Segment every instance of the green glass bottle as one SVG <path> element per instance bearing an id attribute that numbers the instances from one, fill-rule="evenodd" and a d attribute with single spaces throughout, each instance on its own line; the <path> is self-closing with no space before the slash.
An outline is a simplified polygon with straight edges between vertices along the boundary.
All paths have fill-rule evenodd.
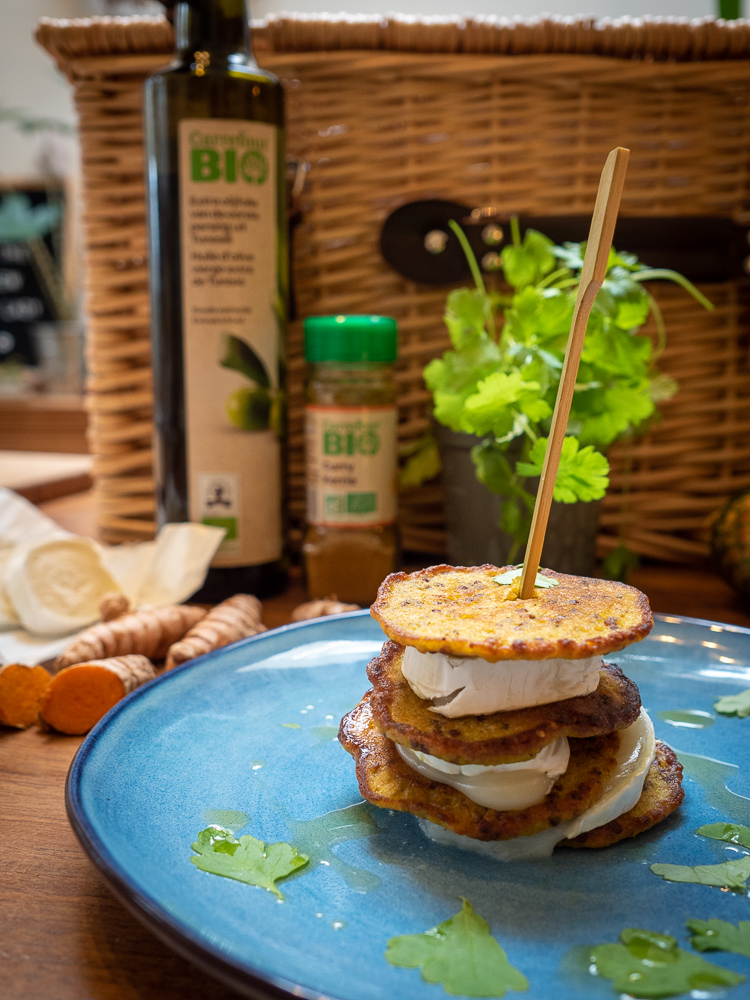
<path id="1" fill-rule="evenodd" d="M 198 598 L 214 602 L 239 591 L 264 596 L 282 589 L 285 579 L 282 512 L 283 349 L 287 280 L 283 90 L 277 78 L 257 66 L 250 49 L 248 9 L 245 0 L 187 0 L 175 6 L 176 54 L 172 64 L 145 81 L 144 102 L 148 195 L 158 514 L 160 523 L 186 520 L 222 526 L 227 532 Z"/>

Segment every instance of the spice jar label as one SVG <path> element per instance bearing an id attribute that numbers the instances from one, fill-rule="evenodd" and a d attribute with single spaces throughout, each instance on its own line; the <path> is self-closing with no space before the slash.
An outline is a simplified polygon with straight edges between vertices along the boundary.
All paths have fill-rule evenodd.
<path id="1" fill-rule="evenodd" d="M 396 435 L 397 411 L 395 407 L 344 407 L 306 406 L 307 519 L 310 524 L 328 526 L 353 526 L 362 527 L 392 524 L 396 518 Z"/>

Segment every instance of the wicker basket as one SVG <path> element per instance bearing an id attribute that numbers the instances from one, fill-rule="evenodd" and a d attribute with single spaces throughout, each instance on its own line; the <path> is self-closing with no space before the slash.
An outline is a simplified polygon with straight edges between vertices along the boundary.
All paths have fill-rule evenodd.
<path id="1" fill-rule="evenodd" d="M 413 285 L 389 269 L 378 253 L 379 227 L 393 208 L 410 199 L 437 197 L 532 215 L 589 213 L 605 153 L 617 143 L 632 148 L 622 212 L 631 215 L 739 215 L 750 209 L 750 22 L 663 20 L 600 22 L 584 19 L 501 20 L 326 18 L 279 17 L 254 32 L 257 57 L 287 82 L 289 150 L 310 165 L 300 203 L 304 220 L 296 232 L 294 262 L 298 313 L 378 311 L 400 320 L 400 437 L 407 443 L 429 427 L 430 401 L 420 374 L 425 363 L 449 346 L 441 319 L 446 290 Z M 102 536 L 110 541 L 146 537 L 154 530 L 147 274 L 140 91 L 142 80 L 170 57 L 173 31 L 163 19 L 104 19 L 41 22 L 37 38 L 55 57 L 75 88 L 83 152 L 90 428 Z M 750 367 L 738 282 L 702 287 L 717 307 L 710 315 L 677 290 L 657 291 L 670 336 L 661 367 L 679 381 L 680 393 L 662 408 L 663 419 L 647 436 L 628 448 L 612 448 L 612 487 L 604 505 L 601 551 L 611 550 L 621 536 L 639 553 L 665 560 L 695 562 L 707 555 L 707 521 L 724 498 L 750 485 Z M 400 515 L 404 547 L 438 556 L 445 550 L 440 482 L 402 493 Z M 304 515 L 301 329 L 294 323 L 289 334 L 290 409 L 289 500 L 293 524 L 299 525 Z"/>

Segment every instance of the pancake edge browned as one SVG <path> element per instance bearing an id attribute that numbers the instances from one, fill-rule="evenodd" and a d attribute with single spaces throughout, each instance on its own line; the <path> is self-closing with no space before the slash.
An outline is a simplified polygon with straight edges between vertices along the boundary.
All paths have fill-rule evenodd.
<path id="1" fill-rule="evenodd" d="M 544 575 L 561 581 L 576 580 L 597 586 L 621 588 L 635 594 L 635 603 L 642 616 L 637 625 L 612 631 L 580 641 L 563 636 L 556 639 L 542 638 L 508 640 L 501 635 L 480 641 L 457 637 L 426 635 L 415 630 L 401 627 L 389 617 L 389 601 L 400 583 L 409 579 L 420 578 L 426 580 L 447 572 L 473 574 L 485 572 L 502 573 L 515 568 L 511 566 L 497 567 L 492 564 L 470 567 L 439 564 L 411 573 L 399 572 L 391 574 L 380 584 L 377 597 L 370 610 L 373 617 L 378 620 L 389 639 L 400 644 L 412 646 L 422 652 L 437 652 L 460 657 L 480 657 L 491 662 L 510 659 L 584 658 L 612 653 L 646 637 L 653 627 L 653 619 L 647 596 L 635 588 L 617 582 L 585 577 L 577 577 L 545 569 Z"/>
<path id="2" fill-rule="evenodd" d="M 626 728 L 637 720 L 642 701 L 637 686 L 614 664 L 602 664 L 599 687 L 589 694 L 539 706 L 481 716 L 446 717 L 429 710 L 429 703 L 415 694 L 401 672 L 400 660 L 404 647 L 390 641 L 385 643 L 380 654 L 368 664 L 367 672 L 374 689 L 371 706 L 377 725 L 393 741 L 458 765 L 470 764 L 493 765 L 529 759 L 558 737 L 586 738 Z M 480 740 L 467 740 L 465 730 L 486 727 L 489 736 Z M 618 685 L 622 693 L 620 704 L 608 693 L 612 685 Z M 424 719 L 424 725 L 416 725 L 407 716 Z M 508 729 L 521 725 L 521 729 L 508 735 Z"/>
<path id="3" fill-rule="evenodd" d="M 362 796 L 376 806 L 414 814 L 462 835 L 485 841 L 507 840 L 535 834 L 581 814 L 599 798 L 606 782 L 617 766 L 618 735 L 611 733 L 572 742 L 569 766 L 543 801 L 523 810 L 501 812 L 478 805 L 452 786 L 431 780 L 409 767 L 399 754 L 394 743 L 381 732 L 375 723 L 370 708 L 371 692 L 367 692 L 360 703 L 342 719 L 338 741 L 355 758 L 357 779 Z M 375 788 L 378 777 L 393 786 L 386 793 Z"/>
<path id="4" fill-rule="evenodd" d="M 560 846 L 576 848 L 604 848 L 625 839 L 632 838 L 660 823 L 678 808 L 684 799 L 684 791 L 681 784 L 683 768 L 672 749 L 666 744 L 657 740 L 655 756 L 647 773 L 642 793 L 637 803 L 632 809 L 606 824 L 586 832 L 571 840 L 563 840 Z"/>

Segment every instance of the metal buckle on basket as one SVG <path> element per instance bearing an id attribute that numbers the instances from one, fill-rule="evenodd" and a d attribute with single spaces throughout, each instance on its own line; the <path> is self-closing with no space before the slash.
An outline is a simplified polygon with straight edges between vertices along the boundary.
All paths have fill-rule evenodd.
<path id="1" fill-rule="evenodd" d="M 491 205 L 472 208 L 464 204 L 445 200 L 432 199 L 406 203 L 388 215 L 381 232 L 380 249 L 386 262 L 403 277 L 421 284 L 443 285 L 466 281 L 470 276 L 469 267 L 459 242 L 449 225 L 451 218 L 460 224 L 483 271 L 490 274 L 502 267 L 501 250 L 511 241 L 510 212 Z M 636 217 L 620 216 L 615 233 L 615 245 L 625 248 L 651 267 L 675 269 L 694 282 L 719 282 L 747 276 L 750 272 L 750 220 L 746 217 L 684 216 L 654 216 Z M 519 222 L 521 234 L 530 228 L 540 231 L 557 243 L 580 242 L 587 238 L 590 215 L 564 215 L 537 217 L 520 215 Z"/>

